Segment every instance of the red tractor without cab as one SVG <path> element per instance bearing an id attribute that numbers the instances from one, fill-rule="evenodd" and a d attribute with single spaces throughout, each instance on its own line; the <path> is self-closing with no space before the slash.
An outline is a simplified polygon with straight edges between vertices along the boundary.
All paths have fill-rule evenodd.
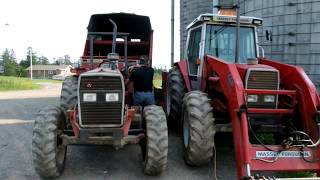
<path id="1" fill-rule="evenodd" d="M 64 81 L 61 92 L 60 106 L 41 109 L 36 118 L 33 131 L 32 144 L 32 151 L 35 170 L 42 178 L 51 178 L 58 177 L 62 172 L 65 162 L 67 145 L 87 144 L 100 145 L 110 145 L 118 149 L 128 144 L 140 144 L 143 157 L 143 172 L 148 175 L 158 175 L 165 169 L 167 161 L 168 143 L 168 134 L 165 114 L 161 106 L 151 105 L 143 107 L 132 106 L 132 97 L 133 87 L 125 83 L 128 78 L 131 69 L 136 67 L 142 55 L 150 58 L 150 67 L 152 63 L 152 31 L 149 17 L 132 14 L 114 13 L 112 14 L 100 14 L 92 15 L 88 27 L 88 32 L 82 59 L 82 67 L 73 70 L 75 75 L 67 77 Z"/>

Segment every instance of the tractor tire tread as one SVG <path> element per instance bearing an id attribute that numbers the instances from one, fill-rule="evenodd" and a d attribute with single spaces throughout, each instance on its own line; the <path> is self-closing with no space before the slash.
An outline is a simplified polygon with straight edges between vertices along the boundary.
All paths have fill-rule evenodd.
<path id="1" fill-rule="evenodd" d="M 212 110 L 207 94 L 199 91 L 191 91 L 185 95 L 183 101 L 184 111 L 188 111 L 190 114 L 188 121 L 190 126 L 190 131 L 188 147 L 185 150 L 184 156 L 186 164 L 193 166 L 198 166 L 209 163 L 213 155 L 214 141 L 215 130 L 214 125 L 214 120 Z"/>
<path id="2" fill-rule="evenodd" d="M 165 114 L 162 107 L 154 105 L 149 105 L 144 108 L 144 117 L 146 121 L 146 132 L 147 132 L 146 136 L 147 140 L 146 139 L 147 152 L 144 163 L 144 173 L 148 175 L 157 175 L 164 171 L 167 163 L 168 145 L 168 135 L 167 124 Z"/>
<path id="3" fill-rule="evenodd" d="M 185 84 L 183 80 L 182 76 L 178 68 L 174 68 L 170 70 L 168 76 L 168 86 L 171 96 L 171 103 L 170 112 L 168 115 L 168 119 L 169 125 L 173 127 L 174 129 L 178 129 L 179 131 L 181 115 L 182 104 L 182 100 L 184 96 L 185 92 Z"/>
<path id="4" fill-rule="evenodd" d="M 58 107 L 47 107 L 40 110 L 35 120 L 33 131 L 32 142 L 32 153 L 34 166 L 37 173 L 43 178 L 55 178 L 59 176 L 64 163 L 62 165 L 58 165 L 57 160 L 56 162 L 57 157 L 56 148 L 56 139 L 58 127 L 58 124 L 61 120 L 63 114 L 62 110 Z M 63 158 L 65 159 L 65 153 Z"/>
<path id="5" fill-rule="evenodd" d="M 78 82 L 78 78 L 75 76 L 67 76 L 64 81 L 62 86 L 60 100 L 60 106 L 62 109 L 65 115 L 67 114 L 67 110 L 71 107 L 74 107 L 77 103 L 77 96 Z"/>

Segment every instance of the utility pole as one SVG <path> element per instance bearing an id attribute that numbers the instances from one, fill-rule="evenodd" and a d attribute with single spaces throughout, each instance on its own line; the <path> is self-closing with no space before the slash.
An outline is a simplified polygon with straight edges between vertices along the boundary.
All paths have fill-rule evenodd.
<path id="1" fill-rule="evenodd" d="M 171 66 L 173 66 L 174 62 L 174 20 L 175 4 L 174 0 L 171 0 Z"/>
<path id="2" fill-rule="evenodd" d="M 30 75 L 31 81 L 33 79 L 33 75 L 32 62 L 32 48 L 30 47 L 28 47 L 28 49 L 30 60 Z"/>
<path id="3" fill-rule="evenodd" d="M 45 69 L 43 61 L 43 56 L 40 56 L 39 59 L 40 62 L 41 60 L 41 64 L 43 69 L 43 79 L 45 79 Z"/>
<path id="4" fill-rule="evenodd" d="M 239 52 L 240 44 L 240 4 L 239 0 L 237 0 L 236 7 L 237 16 L 236 19 L 236 47 L 235 62 L 238 63 L 239 63 L 239 56 L 240 50 Z"/>

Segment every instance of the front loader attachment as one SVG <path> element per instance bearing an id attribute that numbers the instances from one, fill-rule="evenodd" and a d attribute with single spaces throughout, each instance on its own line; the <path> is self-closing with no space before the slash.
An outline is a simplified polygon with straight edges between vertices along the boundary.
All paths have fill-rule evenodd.
<path id="1" fill-rule="evenodd" d="M 218 82 L 227 103 L 232 129 L 234 143 L 237 173 L 239 179 L 260 179 L 260 173 L 269 172 L 287 172 L 310 171 L 318 174 L 320 171 L 320 104 L 319 96 L 315 87 L 301 68 L 263 59 L 259 59 L 259 64 L 275 69 L 279 74 L 279 78 L 280 86 L 275 89 L 264 89 L 257 87 L 257 89 L 248 88 L 243 76 L 240 74 L 236 64 L 231 64 L 214 57 L 208 56 L 205 58 L 210 70 L 214 72 L 212 76 L 207 78 L 211 87 L 216 86 Z M 276 106 L 266 106 L 261 102 L 254 105 L 250 105 L 248 97 L 252 98 L 258 102 L 264 97 L 265 102 L 269 97 L 276 102 Z M 256 134 L 262 132 L 271 133 L 274 140 L 272 143 L 264 143 Z M 264 76 L 257 74 L 256 77 L 248 77 L 255 81 Z M 263 83 L 269 83 L 265 79 Z"/>

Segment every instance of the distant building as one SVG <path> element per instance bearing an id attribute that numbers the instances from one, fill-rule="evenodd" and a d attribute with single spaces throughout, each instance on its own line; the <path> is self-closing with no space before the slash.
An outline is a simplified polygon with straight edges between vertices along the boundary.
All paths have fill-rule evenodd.
<path id="1" fill-rule="evenodd" d="M 71 71 L 70 71 L 72 67 L 71 65 L 34 65 L 32 66 L 33 78 L 40 79 L 52 79 L 53 76 L 58 75 L 62 76 L 63 77 L 71 74 Z M 26 69 L 28 77 L 30 77 L 30 67 L 29 67 Z"/>

